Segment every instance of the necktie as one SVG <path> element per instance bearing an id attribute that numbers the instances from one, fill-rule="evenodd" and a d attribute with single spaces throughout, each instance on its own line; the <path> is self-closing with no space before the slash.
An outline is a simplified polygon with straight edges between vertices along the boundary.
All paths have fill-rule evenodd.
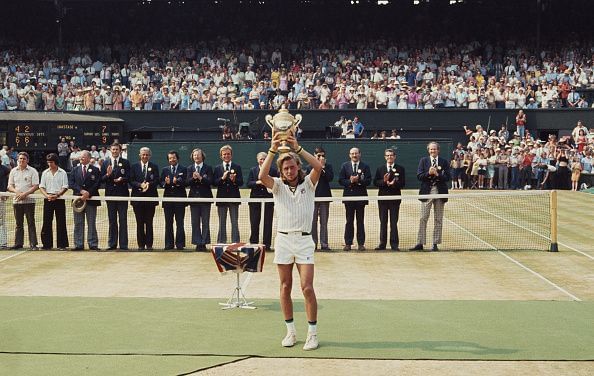
<path id="1" fill-rule="evenodd" d="M 172 175 L 175 175 L 175 166 L 171 166 L 171 171 Z"/>
<path id="2" fill-rule="evenodd" d="M 359 164 L 355 163 L 353 165 L 353 172 L 356 173 L 357 173 L 358 169 L 358 165 Z"/>
<path id="3" fill-rule="evenodd" d="M 114 170 L 116 168 L 117 164 L 117 159 L 114 159 L 113 162 L 113 166 L 112 166 Z"/>
<path id="4" fill-rule="evenodd" d="M 434 158 L 432 160 L 432 167 L 435 167 L 436 169 L 437 165 L 437 160 L 438 159 Z"/>
<path id="5" fill-rule="evenodd" d="M 231 164 L 227 163 L 226 164 L 225 170 L 228 171 L 230 170 L 230 165 Z"/>
<path id="6" fill-rule="evenodd" d="M 86 174 L 87 166 L 85 165 L 83 165 L 83 168 L 82 173 L 83 179 L 85 178 Z"/>
<path id="7" fill-rule="evenodd" d="M 145 163 L 143 166 L 143 174 L 144 178 L 146 178 L 147 172 L 147 168 Z"/>

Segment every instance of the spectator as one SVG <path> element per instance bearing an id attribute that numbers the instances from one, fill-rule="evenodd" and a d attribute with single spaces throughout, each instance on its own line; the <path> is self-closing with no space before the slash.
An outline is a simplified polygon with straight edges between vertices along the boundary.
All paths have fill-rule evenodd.
<path id="1" fill-rule="evenodd" d="M 69 156 L 71 168 L 73 169 L 75 167 L 80 164 L 82 153 L 79 148 L 78 145 L 72 145 L 71 148 L 70 156 Z"/>
<path id="2" fill-rule="evenodd" d="M 53 248 L 53 228 L 52 226 L 54 215 L 56 219 L 56 232 L 57 248 L 64 251 L 69 245 L 66 224 L 66 214 L 65 201 L 59 197 L 65 194 L 69 187 L 68 183 L 68 179 L 66 171 L 58 166 L 59 160 L 58 155 L 51 153 L 46 158 L 48 168 L 42 172 L 39 188 L 44 197 L 43 218 L 43 224 L 41 234 L 41 239 L 44 251 Z"/>
<path id="3" fill-rule="evenodd" d="M 0 249 L 7 249 L 8 247 L 7 231 L 6 220 L 6 202 L 9 196 L 0 196 Z M 11 171 L 9 167 L 3 164 L 0 164 L 0 193 L 4 193 L 7 191 L 9 175 Z M 1 155 L 4 150 L 0 150 Z"/>
<path id="4" fill-rule="evenodd" d="M 84 233 L 85 219 L 87 224 L 87 240 L 90 250 L 99 250 L 98 245 L 98 238 L 96 224 L 97 207 L 101 205 L 101 201 L 89 200 L 91 197 L 99 195 L 99 187 L 101 179 L 101 171 L 90 163 L 91 158 L 90 154 L 87 150 L 83 150 L 80 154 L 80 164 L 74 167 L 69 177 L 69 187 L 73 190 L 73 194 L 79 197 L 87 203 L 81 213 L 75 209 L 73 214 L 74 224 L 74 239 L 75 251 L 83 250 L 84 246 Z"/>
<path id="5" fill-rule="evenodd" d="M 515 120 L 516 126 L 516 132 L 519 134 L 520 138 L 524 138 L 525 134 L 527 119 L 526 115 L 523 110 L 519 110 Z"/>
<path id="6" fill-rule="evenodd" d="M 122 147 L 119 143 L 115 143 L 110 146 L 111 157 L 105 160 L 101 168 L 102 180 L 105 185 L 105 196 L 129 197 L 128 185 L 130 178 L 130 165 L 129 161 L 121 156 Z M 109 222 L 108 245 L 108 250 L 116 250 L 119 242 L 120 250 L 128 250 L 128 236 L 127 223 L 128 201 L 122 200 L 120 201 L 107 201 L 108 218 Z"/>
<path id="7" fill-rule="evenodd" d="M 386 163 L 377 168 L 374 181 L 374 185 L 378 187 L 378 196 L 401 196 L 401 191 L 405 186 L 405 171 L 403 167 L 395 163 L 396 155 L 394 149 L 387 149 L 384 151 Z M 389 239 L 391 251 L 399 251 L 398 219 L 401 200 L 399 198 L 392 200 L 378 200 L 380 227 L 380 243 L 374 250 L 385 250 Z M 390 231 L 388 239 L 388 218 L 390 222 Z"/>
<path id="8" fill-rule="evenodd" d="M 262 218 L 262 203 L 254 202 L 249 204 L 250 225 L 251 229 L 250 236 L 250 243 L 255 244 L 260 244 L 259 238 L 260 226 L 261 219 L 264 223 L 263 230 L 262 244 L 264 244 L 265 250 L 270 250 L 272 238 L 272 223 L 274 211 L 274 203 L 264 203 L 264 217 Z M 272 198 L 272 195 L 262 183 L 259 179 L 259 173 L 263 163 L 266 158 L 266 153 L 262 152 L 257 154 L 257 165 L 250 170 L 247 186 L 250 190 L 250 198 Z M 277 169 L 271 165 L 268 175 L 271 177 L 279 177 Z"/>
<path id="9" fill-rule="evenodd" d="M 62 137 L 60 143 L 58 143 L 57 148 L 58 155 L 59 161 L 59 167 L 63 169 L 64 170 L 69 170 L 68 167 L 68 160 L 70 152 L 70 150 L 69 146 L 64 137 Z"/>
<path id="10" fill-rule="evenodd" d="M 343 197 L 352 196 L 367 196 L 367 187 L 371 182 L 371 172 L 369 166 L 360 160 L 361 153 L 358 148 L 351 148 L 349 152 L 349 161 L 342 164 L 339 176 L 339 184 L 344 187 L 343 192 Z M 343 251 L 350 251 L 353 244 L 354 232 L 354 222 L 356 217 L 357 225 L 356 237 L 359 251 L 365 251 L 365 237 L 364 216 L 365 206 L 369 203 L 366 201 L 344 201 L 346 212 L 346 222 L 344 235 L 345 245 Z"/>
<path id="11" fill-rule="evenodd" d="M 220 150 L 220 156 L 222 163 L 216 166 L 213 174 L 214 184 L 217 188 L 217 198 L 240 198 L 240 193 L 239 189 L 243 184 L 242 170 L 240 165 L 232 161 L 233 151 L 230 145 L 223 145 Z M 227 243 L 227 212 L 229 213 L 231 224 L 231 240 L 235 243 L 240 242 L 239 223 L 239 202 L 216 202 L 219 220 L 219 232 L 217 238 L 217 243 Z"/>
<path id="12" fill-rule="evenodd" d="M 581 165 L 579 156 L 575 156 L 572 161 L 571 166 L 571 177 L 572 189 L 573 191 L 577 191 L 582 170 L 582 165 Z"/>
<path id="13" fill-rule="evenodd" d="M 37 171 L 32 167 L 28 165 L 29 161 L 29 155 L 25 152 L 19 152 L 17 161 L 19 164 L 10 171 L 8 182 L 8 191 L 15 193 L 13 200 L 13 208 L 16 225 L 15 232 L 15 242 L 12 249 L 19 249 L 23 248 L 24 240 L 24 218 L 27 217 L 28 233 L 31 250 L 38 250 L 35 220 L 35 199 L 27 197 L 39 188 L 39 176 Z"/>
<path id="14" fill-rule="evenodd" d="M 130 171 L 130 175 L 131 197 L 158 197 L 157 188 L 159 184 L 159 170 L 157 165 L 150 161 L 152 155 L 151 150 L 147 147 L 142 147 L 139 151 L 139 161 L 131 166 Z M 137 229 L 137 242 L 139 250 L 145 249 L 149 251 L 153 250 L 154 233 L 153 230 L 153 221 L 155 213 L 155 209 L 158 204 L 157 202 L 132 201 L 131 205 L 134 211 Z"/>
<path id="15" fill-rule="evenodd" d="M 314 213 L 312 225 L 312 230 L 311 234 L 317 249 L 324 251 L 330 251 L 328 239 L 328 227 L 329 211 L 330 201 L 316 201 L 314 204 Z M 326 152 L 321 146 L 314 149 L 314 156 L 320 161 L 322 168 L 315 193 L 315 197 L 331 197 L 332 195 L 330 187 L 330 183 L 334 177 L 333 166 L 327 162 Z M 306 171 L 308 174 L 312 172 L 313 167 L 308 166 Z M 319 223 L 319 239 L 318 236 L 318 221 Z"/>
<path id="16" fill-rule="evenodd" d="M 179 250 L 184 250 L 185 246 L 185 233 L 184 224 L 185 210 L 186 202 L 163 202 L 163 207 L 165 219 L 165 250 L 171 250 L 175 247 Z M 185 187 L 187 169 L 179 164 L 179 154 L 173 150 L 168 152 L 168 166 L 163 168 L 160 177 L 160 181 L 161 185 L 164 189 L 163 197 L 187 198 Z M 174 220 L 176 225 L 176 231 L 174 236 L 173 226 Z"/>
<path id="17" fill-rule="evenodd" d="M 355 116 L 353 120 L 354 134 L 356 139 L 357 138 L 363 138 L 364 130 L 365 128 L 363 124 L 360 120 L 358 116 Z"/>
<path id="18" fill-rule="evenodd" d="M 439 157 L 439 144 L 432 142 L 428 144 L 427 149 L 429 156 L 421 158 L 417 172 L 417 177 L 421 182 L 420 194 L 448 194 L 448 187 L 447 183 L 450 179 L 449 162 L 445 159 Z M 433 242 L 432 251 L 438 251 L 438 244 L 440 244 L 442 239 L 442 223 L 444 206 L 448 199 L 439 199 L 422 200 L 422 207 L 418 234 L 417 239 L 417 245 L 409 250 L 422 250 L 426 241 L 426 228 L 431 209 L 433 206 L 435 221 L 435 225 L 433 233 Z"/>
<path id="19" fill-rule="evenodd" d="M 193 163 L 188 167 L 187 178 L 187 184 L 190 188 L 188 197 L 209 198 L 213 198 L 211 187 L 213 183 L 213 168 L 205 163 L 206 155 L 201 149 L 197 148 L 193 150 L 191 155 Z M 211 243 L 210 228 L 210 221 L 211 203 L 208 202 L 190 203 L 191 218 L 192 222 L 192 244 L 196 245 L 196 250 L 202 252 L 207 251 L 206 245 Z"/>

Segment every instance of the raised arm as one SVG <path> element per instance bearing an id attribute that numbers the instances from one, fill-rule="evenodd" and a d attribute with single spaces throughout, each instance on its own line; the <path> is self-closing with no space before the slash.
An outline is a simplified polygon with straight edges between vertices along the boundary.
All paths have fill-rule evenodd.
<path id="1" fill-rule="evenodd" d="M 273 132 L 273 136 L 271 140 L 271 146 L 268 152 L 265 160 L 260 169 L 259 175 L 259 179 L 266 188 L 272 189 L 274 184 L 274 179 L 270 176 L 269 172 L 275 157 L 278 152 L 277 150 L 280 144 L 280 138 L 278 134 Z M 281 173 L 279 170 L 279 174 Z"/>

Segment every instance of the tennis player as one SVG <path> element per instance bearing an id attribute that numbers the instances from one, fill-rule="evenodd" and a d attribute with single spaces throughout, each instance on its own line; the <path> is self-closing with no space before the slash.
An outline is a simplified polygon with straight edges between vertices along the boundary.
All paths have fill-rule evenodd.
<path id="1" fill-rule="evenodd" d="M 314 272 L 314 255 L 315 245 L 310 234 L 314 209 L 315 189 L 319 179 L 322 167 L 318 159 L 301 147 L 293 135 L 289 135 L 287 142 L 295 152 L 284 153 L 279 156 L 277 163 L 280 178 L 270 176 L 269 172 L 280 143 L 279 133 L 275 133 L 271 141 L 271 147 L 260 170 L 259 177 L 263 185 L 272 190 L 277 218 L 277 224 L 278 232 L 275 238 L 275 255 L 274 262 L 277 266 L 280 279 L 280 301 L 287 328 L 287 335 L 282 341 L 282 347 L 293 347 L 296 343 L 296 332 L 293 316 L 293 303 L 291 298 L 293 265 L 296 264 L 300 277 L 301 287 L 304 297 L 306 314 L 308 322 L 308 334 L 303 350 L 313 350 L 318 348 L 317 329 L 317 301 L 313 286 Z M 301 156 L 313 169 L 307 177 L 302 169 Z"/>

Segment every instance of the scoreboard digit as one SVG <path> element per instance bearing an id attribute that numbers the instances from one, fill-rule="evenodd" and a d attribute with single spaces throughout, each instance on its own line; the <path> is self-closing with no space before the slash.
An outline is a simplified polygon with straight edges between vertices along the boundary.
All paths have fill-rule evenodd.
<path id="1" fill-rule="evenodd" d="M 5 136 L 7 144 L 21 150 L 44 150 L 55 149 L 62 138 L 65 138 L 67 142 L 73 141 L 82 148 L 85 148 L 95 144 L 98 147 L 111 145 L 116 140 L 123 142 L 123 124 L 83 124 L 71 123 L 37 124 L 33 123 L 29 124 L 13 124 L 8 126 Z"/>
<path id="2" fill-rule="evenodd" d="M 8 137 L 10 141 L 14 142 L 14 145 L 19 148 L 47 148 L 47 125 L 39 124 L 20 124 L 18 125 L 9 126 L 9 133 Z"/>

